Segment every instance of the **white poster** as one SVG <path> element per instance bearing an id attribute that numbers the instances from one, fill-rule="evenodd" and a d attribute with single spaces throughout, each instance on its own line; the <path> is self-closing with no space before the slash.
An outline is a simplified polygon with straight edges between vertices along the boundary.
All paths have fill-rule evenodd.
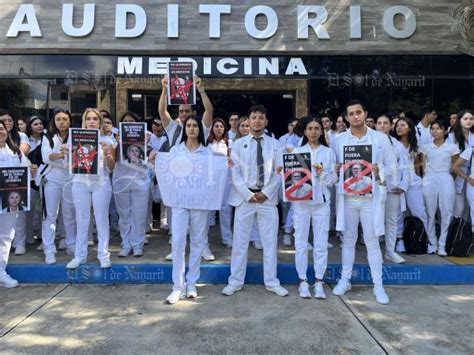
<path id="1" fill-rule="evenodd" d="M 165 205 L 171 207 L 177 207 L 189 209 L 212 210 L 220 210 L 227 182 L 228 166 L 228 161 L 226 157 L 212 154 L 206 155 L 177 154 L 169 153 L 158 153 L 155 165 L 155 170 L 162 199 Z"/>

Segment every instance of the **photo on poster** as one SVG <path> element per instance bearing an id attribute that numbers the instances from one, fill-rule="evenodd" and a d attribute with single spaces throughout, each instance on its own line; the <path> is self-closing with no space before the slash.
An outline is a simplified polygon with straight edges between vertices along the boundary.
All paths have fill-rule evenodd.
<path id="1" fill-rule="evenodd" d="M 140 165 L 147 164 L 147 153 L 146 149 L 147 145 L 146 136 L 146 123 L 140 123 L 122 122 L 119 123 L 120 139 L 120 161 L 124 164 L 131 164 Z"/>
<path id="2" fill-rule="evenodd" d="M 70 140 L 69 149 L 69 170 L 71 174 L 84 175 L 97 175 L 98 173 L 99 136 L 99 130 L 95 129 L 69 128 L 69 133 Z"/>
<path id="3" fill-rule="evenodd" d="M 20 211 L 30 211 L 30 176 L 28 167 L 0 167 L 0 213 L 6 213 Z"/>
<path id="4" fill-rule="evenodd" d="M 284 200 L 285 202 L 304 201 L 313 200 L 313 188 L 311 164 L 311 153 L 298 153 L 296 154 L 283 154 L 283 182 Z"/>
<path id="5" fill-rule="evenodd" d="M 344 193 L 350 195 L 371 195 L 373 190 L 372 167 L 372 145 L 350 145 L 343 147 L 344 160 L 343 171 L 344 182 L 343 183 Z"/>
<path id="6" fill-rule="evenodd" d="M 168 76 L 169 80 L 168 87 L 168 105 L 179 105 L 183 104 L 196 105 L 196 87 L 193 79 L 195 70 L 193 62 L 184 62 L 170 61 L 168 65 Z"/>

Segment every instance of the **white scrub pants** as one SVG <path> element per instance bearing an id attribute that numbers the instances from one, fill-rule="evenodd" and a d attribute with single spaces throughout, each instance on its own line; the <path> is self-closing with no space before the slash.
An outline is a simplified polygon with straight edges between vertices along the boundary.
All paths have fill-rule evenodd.
<path id="1" fill-rule="evenodd" d="M 145 237 L 145 232 L 147 220 L 148 206 L 148 201 L 150 197 L 150 181 L 127 179 L 123 178 L 114 181 L 113 190 L 117 211 L 119 215 L 119 227 L 122 240 L 122 247 L 129 248 L 139 247 L 143 248 Z"/>
<path id="2" fill-rule="evenodd" d="M 109 226 L 109 207 L 112 191 L 109 179 L 103 181 L 86 183 L 78 182 L 73 182 L 72 193 L 76 213 L 77 229 L 76 245 L 74 258 L 86 259 L 88 254 L 88 235 L 91 216 L 91 202 L 93 209 L 97 230 L 98 242 L 98 260 L 106 260 L 110 257 L 109 248 L 109 239 L 110 235 Z"/>
<path id="3" fill-rule="evenodd" d="M 231 274 L 228 281 L 231 286 L 241 287 L 244 283 L 246 273 L 249 242 L 252 228 L 256 217 L 259 231 L 263 248 L 263 260 L 264 282 L 266 286 L 271 287 L 279 285 L 280 283 L 277 277 L 277 252 L 278 220 L 278 211 L 276 206 L 267 204 L 255 203 L 250 203 L 245 201 L 235 209 L 234 234 L 234 238 L 231 259 Z"/>
<path id="4" fill-rule="evenodd" d="M 397 194 L 389 192 L 387 195 L 385 206 L 385 252 L 394 252 L 397 240 L 398 218 L 400 214 L 400 194 Z"/>
<path id="5" fill-rule="evenodd" d="M 425 228 L 426 232 L 428 232 L 428 221 L 423 195 L 423 188 L 421 184 L 417 184 L 409 187 L 405 193 L 406 204 L 407 208 L 412 215 L 418 218 L 422 221 Z M 404 214 L 399 212 L 398 227 L 397 236 L 403 236 L 404 218 Z"/>
<path id="6" fill-rule="evenodd" d="M 6 276 L 6 269 L 8 262 L 11 247 L 12 243 L 15 233 L 15 226 L 16 226 L 19 213 L 12 212 L 10 213 L 0 214 L 0 276 Z"/>
<path id="7" fill-rule="evenodd" d="M 231 222 L 232 206 L 227 204 L 222 206 L 221 210 L 219 212 L 220 231 L 221 233 L 222 243 L 227 244 L 232 242 L 233 236 L 232 238 Z"/>
<path id="8" fill-rule="evenodd" d="M 200 276 L 200 267 L 202 254 L 207 240 L 207 235 L 208 217 L 209 211 L 205 210 L 194 210 L 179 208 L 172 208 L 172 253 L 173 267 L 172 272 L 173 286 L 173 290 L 185 291 L 186 285 L 195 285 Z M 189 268 L 185 277 L 185 261 L 186 239 L 188 228 L 190 232 L 190 245 Z"/>
<path id="9" fill-rule="evenodd" d="M 453 215 L 455 192 L 454 180 L 450 174 L 446 172 L 440 173 L 433 173 L 425 176 L 423 183 L 423 193 L 428 219 L 428 228 L 427 232 L 430 244 L 434 246 L 438 245 L 440 249 L 445 247 L 448 229 L 452 219 Z M 436 221 L 436 213 L 439 206 L 441 221 L 441 228 L 439 242 L 437 242 L 436 231 L 435 227 Z"/>
<path id="10" fill-rule="evenodd" d="M 342 277 L 349 282 L 352 276 L 352 271 L 355 259 L 355 248 L 358 237 L 358 226 L 360 221 L 362 225 L 364 242 L 367 250 L 367 256 L 372 278 L 374 285 L 382 285 L 382 268 L 383 262 L 379 242 L 379 238 L 375 235 L 373 215 L 373 202 L 371 197 L 355 196 L 345 196 L 344 206 L 345 218 L 345 226 L 344 237 L 342 240 Z"/>
<path id="11" fill-rule="evenodd" d="M 323 280 L 326 271 L 328 256 L 328 237 L 330 221 L 330 202 L 318 205 L 310 205 L 304 202 L 295 202 L 294 204 L 295 246 L 295 263 L 297 272 L 300 280 L 307 280 L 308 258 L 308 239 L 311 225 L 313 228 L 313 241 L 314 245 L 313 254 L 315 276 L 317 280 Z"/>
<path id="12" fill-rule="evenodd" d="M 467 207 L 468 205 L 466 202 L 467 198 L 466 197 L 467 193 L 466 192 L 466 187 L 464 187 L 462 192 L 460 193 L 456 193 L 455 195 L 453 213 L 453 217 L 456 218 L 462 218 L 466 219 L 469 215 Z"/>
<path id="13" fill-rule="evenodd" d="M 55 239 L 58 222 L 58 215 L 61 205 L 61 211 L 62 219 L 65 231 L 65 241 L 67 249 L 74 249 L 76 240 L 76 225 L 74 204 L 72 194 L 72 181 L 67 181 L 47 180 L 44 186 L 44 200 L 46 211 L 46 215 L 43 220 L 42 231 L 42 239 L 45 254 L 52 253 L 56 253 Z"/>

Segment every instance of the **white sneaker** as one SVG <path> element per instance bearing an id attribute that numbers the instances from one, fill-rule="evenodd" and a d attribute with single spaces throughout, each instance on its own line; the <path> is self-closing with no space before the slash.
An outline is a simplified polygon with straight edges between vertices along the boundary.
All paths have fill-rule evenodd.
<path id="1" fill-rule="evenodd" d="M 66 266 L 66 268 L 71 269 L 75 269 L 79 267 L 80 265 L 85 264 L 87 260 L 85 259 L 81 259 L 74 257 Z"/>
<path id="2" fill-rule="evenodd" d="M 197 296 L 197 290 L 195 285 L 187 285 L 186 288 L 186 294 L 187 298 L 196 298 Z"/>
<path id="3" fill-rule="evenodd" d="M 437 246 L 435 245 L 429 244 L 428 246 L 427 253 L 430 254 L 436 254 L 437 252 Z"/>
<path id="4" fill-rule="evenodd" d="M 169 304 L 173 304 L 177 303 L 180 299 L 184 299 L 186 296 L 183 291 L 177 290 L 175 290 L 170 293 L 170 295 L 166 298 L 166 302 Z"/>
<path id="5" fill-rule="evenodd" d="M 133 249 L 133 253 L 134 257 L 140 257 L 144 255 L 144 253 L 143 248 L 138 246 L 139 247 L 134 247 Z"/>
<path id="6" fill-rule="evenodd" d="M 385 288 L 381 285 L 376 285 L 378 286 L 374 286 L 373 293 L 376 299 L 376 302 L 383 305 L 389 304 L 390 300 L 384 289 Z"/>
<path id="7" fill-rule="evenodd" d="M 51 252 L 52 253 L 46 253 L 45 256 L 45 263 L 49 265 L 56 264 L 56 261 L 55 254 Z"/>
<path id="8" fill-rule="evenodd" d="M 405 247 L 403 239 L 399 239 L 397 243 L 396 244 L 396 252 L 401 253 L 405 253 Z"/>
<path id="9" fill-rule="evenodd" d="M 306 281 L 302 281 L 300 284 L 298 289 L 299 295 L 302 298 L 308 299 L 311 298 L 311 295 L 308 282 Z"/>
<path id="10" fill-rule="evenodd" d="M 313 250 L 313 246 L 309 241 L 308 243 L 308 251 L 312 251 Z"/>
<path id="11" fill-rule="evenodd" d="M 165 260 L 168 261 L 172 261 L 172 253 L 170 253 L 166 255 Z"/>
<path id="12" fill-rule="evenodd" d="M 405 263 L 405 259 L 399 255 L 395 252 L 391 251 L 393 252 L 386 252 L 385 255 L 385 259 L 387 259 L 393 261 L 393 262 L 398 264 Z"/>
<path id="13" fill-rule="evenodd" d="M 42 242 L 37 246 L 36 251 L 44 251 L 44 247 Z"/>
<path id="14" fill-rule="evenodd" d="M 118 257 L 127 257 L 130 253 L 131 252 L 131 248 L 129 247 L 122 247 L 118 254 Z"/>
<path id="15" fill-rule="evenodd" d="M 292 244 L 291 235 L 285 233 L 283 237 L 283 245 L 287 247 L 290 247 Z"/>
<path id="16" fill-rule="evenodd" d="M 255 249 L 259 250 L 263 250 L 263 246 L 261 242 L 259 241 L 254 241 L 252 242 Z"/>
<path id="17" fill-rule="evenodd" d="M 111 259 L 108 258 L 100 260 L 100 267 L 105 269 L 107 268 L 111 268 L 112 265 L 110 260 Z"/>
<path id="18" fill-rule="evenodd" d="M 440 256 L 444 257 L 448 255 L 446 251 L 445 252 L 445 248 L 441 247 L 439 247 L 437 254 Z"/>
<path id="19" fill-rule="evenodd" d="M 351 289 L 351 283 L 345 279 L 343 278 L 341 278 L 336 286 L 333 290 L 332 293 L 337 296 L 341 296 Z"/>
<path id="20" fill-rule="evenodd" d="M 206 246 L 204 249 L 202 254 L 202 258 L 206 261 L 214 261 L 215 259 L 215 257 L 211 251 L 210 252 L 209 246 Z"/>
<path id="21" fill-rule="evenodd" d="M 278 286 L 274 286 L 268 287 L 270 286 L 265 286 L 265 289 L 270 292 L 272 292 L 281 297 L 284 297 L 288 295 L 289 294 L 288 290 L 280 285 L 276 285 Z"/>
<path id="22" fill-rule="evenodd" d="M 26 253 L 26 249 L 25 246 L 17 246 L 15 249 L 15 255 L 24 255 Z"/>
<path id="23" fill-rule="evenodd" d="M 95 244 L 94 240 L 88 240 L 88 246 L 94 246 Z"/>
<path id="24" fill-rule="evenodd" d="M 239 291 L 242 289 L 242 286 L 238 286 L 228 285 L 223 288 L 222 293 L 223 295 L 230 296 Z"/>
<path id="25" fill-rule="evenodd" d="M 59 241 L 58 250 L 66 250 L 67 248 L 64 237 L 63 239 L 62 239 Z"/>
<path id="26" fill-rule="evenodd" d="M 324 282 L 321 281 L 317 281 L 314 286 L 314 288 L 315 298 L 320 299 L 326 299 L 326 295 L 324 289 Z"/>
<path id="27" fill-rule="evenodd" d="M 18 281 L 12 278 L 11 277 L 10 275 L 6 274 L 4 276 L 0 276 L 0 286 L 2 286 L 6 288 L 14 288 L 18 286 Z"/>

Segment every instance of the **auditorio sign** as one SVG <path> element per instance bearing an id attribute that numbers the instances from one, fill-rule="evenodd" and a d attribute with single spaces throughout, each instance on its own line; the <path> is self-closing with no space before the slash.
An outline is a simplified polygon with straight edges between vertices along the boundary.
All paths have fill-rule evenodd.
<path id="1" fill-rule="evenodd" d="M 233 14 L 233 4 L 158 4 L 152 13 L 143 6 L 136 4 L 101 4 L 89 3 L 78 5 L 69 3 L 61 5 L 61 15 L 58 19 L 58 24 L 65 35 L 71 38 L 82 38 L 91 35 L 96 27 L 96 23 L 102 21 L 96 14 L 98 6 L 107 7 L 108 11 L 114 13 L 114 26 L 111 30 L 115 39 L 132 38 L 138 38 L 146 34 L 149 26 L 149 18 L 158 12 L 165 14 L 166 34 L 166 39 L 178 39 L 190 30 L 186 25 L 188 18 L 180 15 L 183 7 L 194 7 L 196 16 L 201 21 L 204 27 L 207 21 L 207 30 L 206 37 L 210 39 L 220 39 L 223 25 Z M 280 6 L 254 5 L 244 9 L 243 17 L 239 19 L 241 29 L 251 38 L 262 40 L 268 40 L 276 34 L 282 24 L 294 28 L 293 40 L 304 40 L 313 37 L 323 40 L 330 40 L 331 36 L 328 30 L 328 26 L 331 21 L 331 15 L 326 7 L 321 5 L 294 5 L 290 12 L 287 8 L 283 13 L 279 13 Z M 408 5 L 385 6 L 380 12 L 379 17 L 383 30 L 390 38 L 399 39 L 406 39 L 412 36 L 417 28 L 417 19 L 414 12 Z M 41 17 L 37 12 L 39 5 L 32 4 L 20 4 L 17 9 L 6 33 L 6 38 L 16 38 L 22 33 L 34 38 L 42 38 L 44 31 L 42 24 Z M 339 30 L 346 28 L 347 38 L 352 39 L 362 39 L 363 15 L 364 6 L 358 5 L 346 6 L 348 19 L 347 23 L 339 23 Z M 402 25 L 397 25 L 396 17 Z M 82 16 L 76 14 L 81 12 Z"/>

